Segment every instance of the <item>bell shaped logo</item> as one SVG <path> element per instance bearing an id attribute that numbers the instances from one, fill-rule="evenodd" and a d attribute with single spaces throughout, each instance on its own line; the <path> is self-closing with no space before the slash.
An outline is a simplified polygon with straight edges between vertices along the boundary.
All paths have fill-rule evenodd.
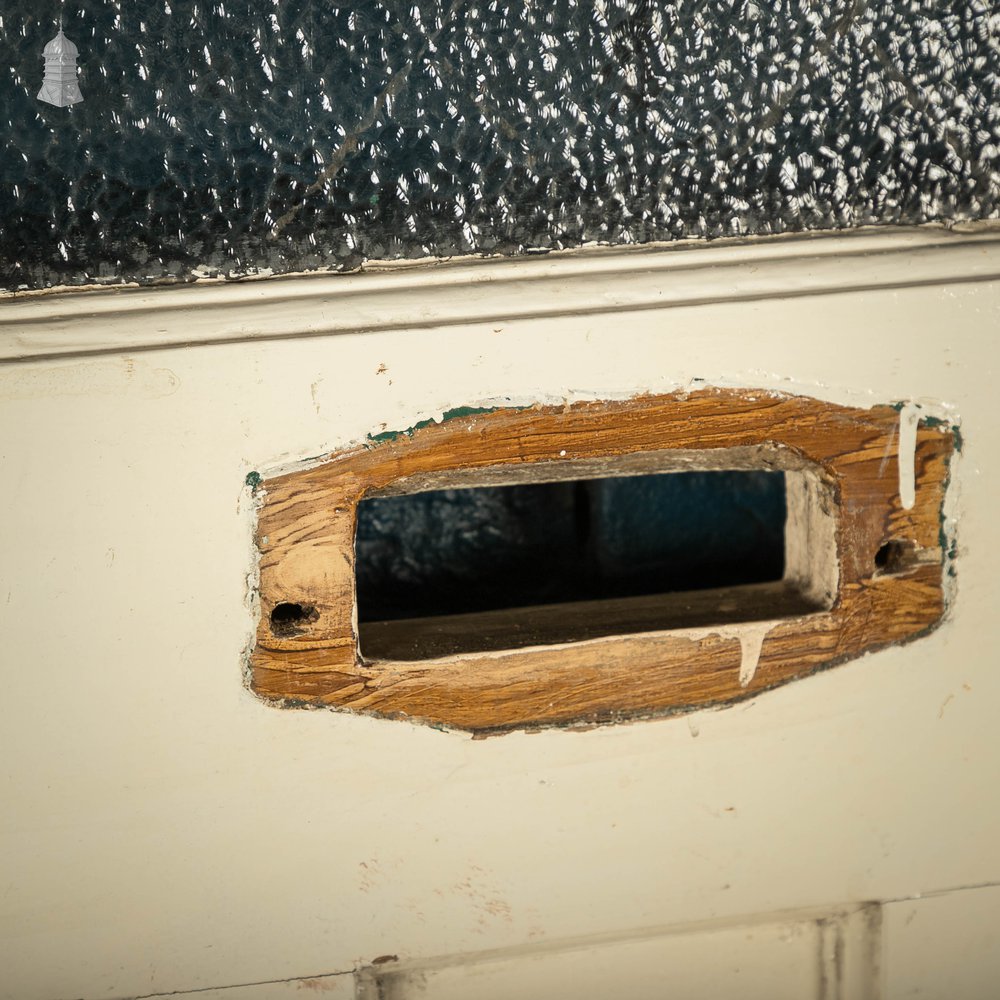
<path id="1" fill-rule="evenodd" d="M 66 107 L 83 101 L 77 78 L 77 65 L 78 49 L 63 33 L 61 28 L 59 34 L 44 47 L 45 70 L 42 88 L 38 94 L 38 99 L 59 107 Z"/>

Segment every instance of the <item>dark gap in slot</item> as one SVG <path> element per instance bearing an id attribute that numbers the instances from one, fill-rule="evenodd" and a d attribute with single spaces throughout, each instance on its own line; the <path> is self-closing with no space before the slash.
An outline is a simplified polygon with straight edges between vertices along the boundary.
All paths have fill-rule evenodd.
<path id="1" fill-rule="evenodd" d="M 356 543 L 356 584 L 360 623 L 488 612 L 497 610 L 723 588 L 781 580 L 784 571 L 786 506 L 784 473 L 766 471 L 700 471 L 444 490 L 364 500 L 359 504 Z"/>

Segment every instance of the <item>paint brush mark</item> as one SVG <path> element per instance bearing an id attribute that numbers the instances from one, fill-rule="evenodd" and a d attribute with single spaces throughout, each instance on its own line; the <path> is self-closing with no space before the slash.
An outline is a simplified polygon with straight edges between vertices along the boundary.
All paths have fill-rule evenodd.
<path id="1" fill-rule="evenodd" d="M 917 430 L 922 410 L 920 404 L 908 402 L 900 410 L 898 442 L 899 493 L 902 509 L 911 510 L 915 503 L 915 470 Z"/>
<path id="2" fill-rule="evenodd" d="M 896 441 L 897 433 L 897 427 L 893 426 L 888 440 L 885 447 L 878 471 L 878 478 L 881 479 L 885 472 L 891 453 Z"/>
<path id="3" fill-rule="evenodd" d="M 23 371 L 12 385 L 2 393 L 5 400 L 58 397 L 73 397 L 99 395 L 119 398 L 123 396 L 145 399 L 160 399 L 174 394 L 180 386 L 180 378 L 169 368 L 154 368 L 145 362 L 126 359 L 121 365 L 85 363 L 47 367 Z"/>

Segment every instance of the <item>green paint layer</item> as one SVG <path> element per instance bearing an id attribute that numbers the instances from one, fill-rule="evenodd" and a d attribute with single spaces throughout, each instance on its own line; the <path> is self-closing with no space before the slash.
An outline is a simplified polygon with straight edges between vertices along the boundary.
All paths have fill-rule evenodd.
<path id="1" fill-rule="evenodd" d="M 529 408 L 525 406 L 504 405 L 506 406 L 484 407 L 460 406 L 444 411 L 440 420 L 430 419 L 425 419 L 403 430 L 384 431 L 377 434 L 368 434 L 366 439 L 368 444 L 377 444 L 394 441 L 402 437 L 412 437 L 415 432 L 423 428 L 454 419 L 461 419 L 495 412 L 499 410 L 523 410 Z"/>

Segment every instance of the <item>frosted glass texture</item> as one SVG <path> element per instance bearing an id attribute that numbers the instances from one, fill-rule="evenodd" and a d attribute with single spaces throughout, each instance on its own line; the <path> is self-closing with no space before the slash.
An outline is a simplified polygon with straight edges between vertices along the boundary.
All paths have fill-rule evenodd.
<path id="1" fill-rule="evenodd" d="M 417 0 L 335 6 L 310 0 L 272 2 L 160 0 L 137 4 L 90 0 L 65 6 L 65 33 L 78 48 L 83 103 L 58 108 L 39 101 L 44 47 L 58 28 L 58 4 L 5 0 L 0 18 L 0 98 L 5 134 L 0 170 L 0 288 L 36 288 L 58 283 L 183 280 L 192 276 L 355 268 L 366 259 L 548 250 L 594 241 L 624 243 L 995 217 L 1000 207 L 1000 12 L 986 2 L 650 2 L 645 0 L 433 3 Z"/>

